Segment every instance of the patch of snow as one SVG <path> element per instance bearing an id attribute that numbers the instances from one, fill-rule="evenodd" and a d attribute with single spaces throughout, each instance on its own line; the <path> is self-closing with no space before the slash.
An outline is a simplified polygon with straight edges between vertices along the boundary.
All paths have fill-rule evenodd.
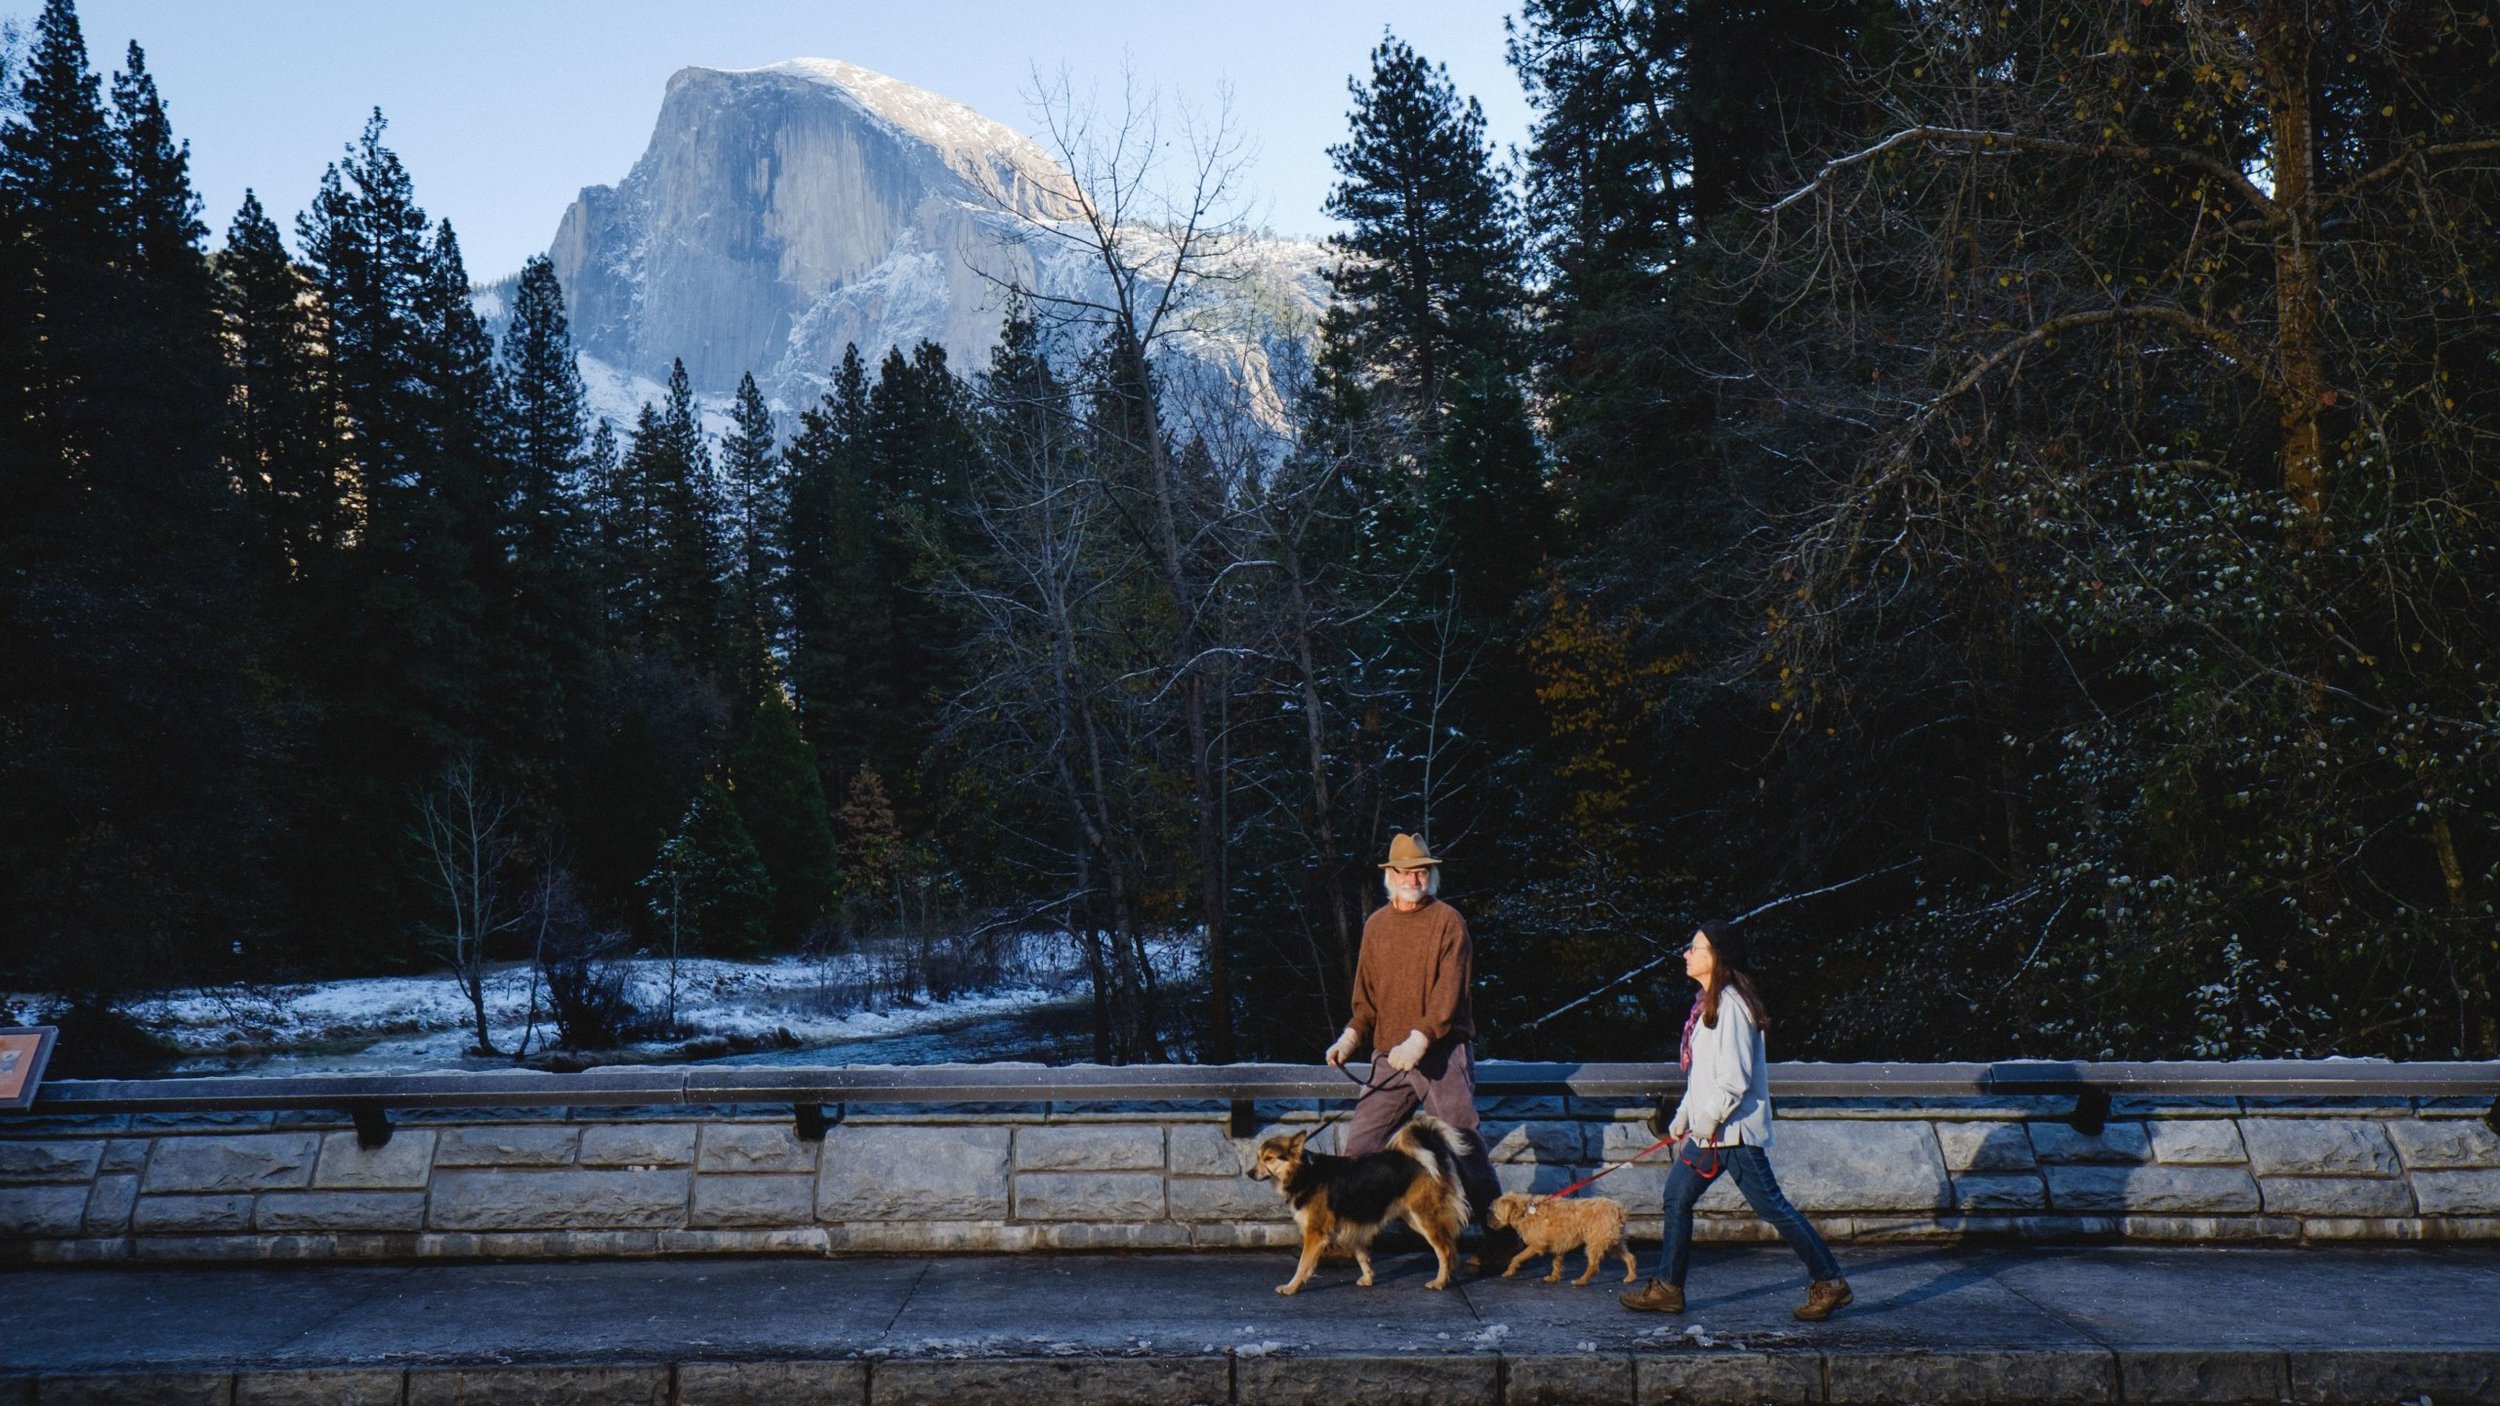
<path id="1" fill-rule="evenodd" d="M 1468 1341 L 1475 1350 L 1497 1350 L 1500 1344 L 1512 1331 L 1507 1324 L 1495 1323 L 1488 1326 L 1469 1337 Z"/>
<path id="2" fill-rule="evenodd" d="M 447 972 L 282 985 L 179 990 L 133 1006 L 132 1015 L 187 1056 L 178 1069 L 228 1069 L 247 1059 L 251 1073 L 385 1073 L 460 1067 L 475 1041 L 474 1018 L 467 994 Z M 941 1032 L 973 1021 L 1012 1016 L 1084 999 L 1083 957 L 1061 933 L 1033 932 L 1015 936 L 999 967 L 1011 978 L 995 988 L 933 998 L 926 991 L 856 1007 L 856 993 L 880 991 L 881 964 L 891 959 L 880 946 L 817 958 L 787 956 L 757 963 L 691 957 L 678 963 L 677 1018 L 685 1034 L 774 1039 L 784 1032 L 804 1048 L 831 1047 L 929 1033 L 927 1055 L 950 1058 L 950 1042 Z M 498 1049 L 513 1051 L 529 1028 L 533 996 L 537 997 L 536 1049 L 553 1042 L 554 1025 L 529 967 L 516 963 L 491 969 L 483 983 L 488 1029 Z M 667 959 L 642 955 L 621 960 L 636 1008 L 653 1013 L 665 1006 Z M 1151 940 L 1148 958 L 1166 981 L 1191 981 L 1201 962 L 1192 933 Z M 628 1048 L 658 1052 L 674 1045 L 671 1039 Z"/>

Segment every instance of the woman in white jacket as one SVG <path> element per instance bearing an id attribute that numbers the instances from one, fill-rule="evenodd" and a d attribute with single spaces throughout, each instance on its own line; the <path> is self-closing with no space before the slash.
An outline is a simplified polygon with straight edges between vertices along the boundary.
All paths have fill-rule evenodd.
<path id="1" fill-rule="evenodd" d="M 1793 1312 L 1797 1319 L 1817 1322 L 1851 1301 L 1852 1293 L 1825 1241 L 1780 1190 L 1767 1157 L 1774 1132 L 1765 1080 L 1765 1010 L 1743 970 L 1744 954 L 1732 925 L 1713 923 L 1698 929 L 1684 951 L 1686 974 L 1701 986 L 1684 1025 L 1678 1061 L 1688 1076 L 1685 1093 L 1666 1132 L 1678 1138 L 1664 1191 L 1664 1233 L 1658 1275 L 1640 1289 L 1619 1295 L 1626 1308 L 1682 1313 L 1694 1207 L 1704 1190 L 1723 1173 L 1732 1176 L 1746 1200 L 1804 1262 L 1811 1279 L 1807 1300 Z"/>

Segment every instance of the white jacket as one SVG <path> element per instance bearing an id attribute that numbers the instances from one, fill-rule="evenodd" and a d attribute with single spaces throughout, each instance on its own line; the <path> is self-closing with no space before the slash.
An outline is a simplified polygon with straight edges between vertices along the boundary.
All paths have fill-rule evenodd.
<path id="1" fill-rule="evenodd" d="M 1770 1103 L 1767 1092 L 1765 1039 L 1741 995 L 1732 986 L 1722 989 L 1716 1027 L 1697 1022 L 1693 1031 L 1693 1059 L 1684 1094 L 1670 1126 L 1671 1134 L 1691 1133 L 1709 1142 L 1770 1148 L 1773 1136 Z"/>

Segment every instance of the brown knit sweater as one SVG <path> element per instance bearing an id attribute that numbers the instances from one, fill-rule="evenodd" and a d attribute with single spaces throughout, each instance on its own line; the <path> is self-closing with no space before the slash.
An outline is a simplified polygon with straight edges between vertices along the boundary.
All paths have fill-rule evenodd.
<path id="1" fill-rule="evenodd" d="M 1360 1039 L 1383 1051 L 1403 1041 L 1411 1031 L 1421 1030 L 1435 1047 L 1472 1039 L 1472 948 L 1464 918 L 1450 905 L 1433 898 L 1411 913 L 1401 913 L 1386 904 L 1371 914 L 1364 927 L 1352 1000 L 1351 1028 Z"/>

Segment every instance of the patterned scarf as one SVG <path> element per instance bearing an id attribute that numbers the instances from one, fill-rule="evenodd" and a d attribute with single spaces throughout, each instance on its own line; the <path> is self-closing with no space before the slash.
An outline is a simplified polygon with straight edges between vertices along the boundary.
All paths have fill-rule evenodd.
<path id="1" fill-rule="evenodd" d="M 1692 1066 L 1694 1034 L 1703 1014 L 1703 995 L 1697 993 L 1683 1026 L 1679 1052 L 1679 1066 L 1682 1071 L 1689 1072 Z"/>

